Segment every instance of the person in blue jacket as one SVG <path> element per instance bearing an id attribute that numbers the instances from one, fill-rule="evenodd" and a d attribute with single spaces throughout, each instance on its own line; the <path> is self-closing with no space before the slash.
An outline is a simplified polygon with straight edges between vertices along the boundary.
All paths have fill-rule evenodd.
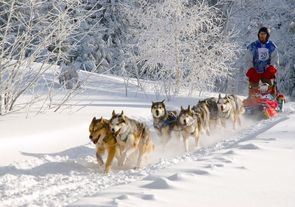
<path id="1" fill-rule="evenodd" d="M 258 32 L 258 39 L 250 44 L 247 48 L 246 63 L 248 70 L 246 75 L 249 79 L 249 96 L 251 92 L 251 89 L 256 89 L 259 85 L 259 81 L 272 85 L 276 75 L 277 69 L 279 65 L 279 59 L 278 55 L 277 46 L 273 42 L 269 40 L 270 34 L 269 29 L 265 27 L 261 27 Z"/>

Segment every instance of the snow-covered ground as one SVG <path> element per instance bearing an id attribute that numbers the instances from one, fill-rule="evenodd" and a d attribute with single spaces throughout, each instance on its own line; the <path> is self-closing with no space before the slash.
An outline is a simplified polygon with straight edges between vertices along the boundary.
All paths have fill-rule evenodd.
<path id="1" fill-rule="evenodd" d="M 228 206 L 294 206 L 295 202 L 294 194 L 295 192 L 295 167 L 292 163 L 295 156 L 295 132 L 293 127 L 295 127 L 295 115 L 287 117 L 283 117 L 259 123 L 251 130 L 247 130 L 241 131 L 240 135 L 231 137 L 226 140 L 213 145 L 214 146 L 205 147 L 190 154 L 183 155 L 170 160 L 163 160 L 153 166 L 157 169 L 153 173 L 145 175 L 141 180 L 127 185 L 122 185 L 116 186 L 82 199 L 71 206 Z"/>
<path id="2" fill-rule="evenodd" d="M 229 127 L 225 129 L 219 127 L 209 136 L 202 135 L 200 149 L 195 149 L 192 142 L 189 153 L 184 153 L 183 144 L 173 139 L 164 150 L 159 144 L 159 139 L 152 128 L 152 119 L 150 111 L 151 101 L 157 100 L 154 96 L 147 93 L 143 93 L 131 86 L 128 97 L 124 96 L 124 83 L 120 78 L 93 74 L 84 88 L 86 92 L 77 96 L 65 109 L 58 113 L 50 113 L 27 117 L 26 112 L 20 112 L 0 117 L 0 206 L 157 206 L 279 206 L 295 206 L 295 167 L 292 163 L 295 157 L 295 103 L 291 102 L 286 105 L 286 112 L 275 118 L 268 120 L 259 121 L 243 119 L 243 125 L 235 131 Z M 112 172 L 106 176 L 99 170 L 96 162 L 94 145 L 88 139 L 88 125 L 94 116 L 109 118 L 113 109 L 119 111 L 124 110 L 125 114 L 146 123 L 152 129 L 156 150 L 149 158 L 142 169 L 136 170 L 126 167 L 121 169 L 114 165 Z M 195 104 L 200 97 L 179 96 L 167 103 L 170 109 L 179 109 L 181 105 L 185 106 Z"/>

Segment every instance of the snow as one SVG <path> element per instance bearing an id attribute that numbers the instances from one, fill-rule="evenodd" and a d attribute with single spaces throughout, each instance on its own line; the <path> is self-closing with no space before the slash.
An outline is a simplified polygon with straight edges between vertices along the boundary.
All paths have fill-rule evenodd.
<path id="1" fill-rule="evenodd" d="M 163 149 L 159 144 L 159 140 L 152 127 L 152 119 L 150 111 L 151 101 L 157 100 L 152 94 L 140 92 L 131 82 L 129 89 L 129 97 L 124 96 L 124 81 L 119 77 L 92 74 L 83 72 L 81 77 L 91 75 L 87 84 L 83 86 L 84 93 L 76 96 L 65 108 L 58 113 L 50 112 L 36 116 L 28 115 L 25 110 L 0 117 L 0 149 L 1 153 L 0 164 L 0 206 L 155 206 L 291 206 L 295 206 L 295 167 L 292 163 L 295 156 L 295 125 L 294 102 L 286 103 L 286 112 L 273 119 L 260 121 L 250 120 L 243 118 L 243 124 L 236 132 L 229 127 L 225 129 L 218 127 L 211 136 L 201 135 L 200 149 L 195 149 L 192 138 L 190 146 L 190 153 L 184 153 L 184 145 L 175 138 Z M 94 116 L 109 118 L 113 109 L 117 111 L 123 110 L 126 115 L 144 122 L 151 128 L 157 151 L 150 155 L 143 168 L 138 170 L 130 169 L 130 165 L 120 168 L 114 164 L 111 174 L 103 174 L 97 165 L 94 146 L 89 140 L 88 125 Z M 195 104 L 200 97 L 179 96 L 167 102 L 168 108 L 179 110 L 181 105 Z"/>
<path id="2" fill-rule="evenodd" d="M 248 206 L 294 206 L 295 201 L 294 197 L 295 189 L 295 166 L 291 164 L 295 156 L 295 143 L 294 139 L 295 115 L 293 114 L 286 118 L 270 121 L 264 124 L 259 131 L 248 134 L 243 132 L 242 138 L 235 141 L 225 141 L 219 149 L 218 143 L 210 153 L 202 153 L 198 151 L 183 157 L 184 161 L 154 173 L 152 177 L 148 175 L 141 180 L 127 185 L 122 185 L 110 188 L 91 196 L 82 199 L 71 206 Z M 276 125 L 270 128 L 272 124 Z"/>
<path id="3" fill-rule="evenodd" d="M 295 120 L 295 102 L 288 102 L 285 106 L 285 111 L 278 116 L 268 120 L 253 120 L 243 117 L 241 126 L 236 130 L 219 126 L 208 136 L 202 133 L 199 148 L 195 149 L 193 139 L 190 140 L 189 153 L 185 153 L 183 144 L 176 136 L 164 147 L 160 145 L 160 139 L 153 128 L 150 108 L 151 102 L 163 100 L 159 85 L 152 81 L 132 79 L 128 77 L 117 77 L 80 71 L 81 88 L 74 92 L 71 101 L 65 103 L 58 112 L 53 112 L 70 92 L 61 88 L 55 74 L 60 67 L 46 64 L 42 71 L 42 78 L 17 100 L 14 111 L 0 116 L 0 206 L 178 206 L 228 207 L 277 206 L 291 207 L 295 206 Z M 238 39 L 233 39 L 232 43 L 237 41 L 242 48 L 256 39 L 258 30 L 262 25 L 271 28 L 271 39 L 277 43 L 281 58 L 281 63 L 278 74 L 278 86 L 291 94 L 294 87 L 294 20 L 294 0 L 268 0 L 258 1 L 250 0 L 233 1 L 227 12 L 231 14 L 228 22 L 225 26 L 229 34 L 233 28 L 238 34 Z M 145 123 L 151 130 L 156 149 L 143 164 L 142 169 L 133 169 L 130 162 L 122 167 L 118 167 L 115 160 L 110 174 L 104 174 L 102 169 L 98 167 L 95 155 L 95 146 L 89 140 L 88 126 L 93 117 L 110 118 L 112 110 L 119 112 L 123 109 L 126 115 Z M 126 57 L 124 44 L 128 44 L 129 36 L 125 13 L 134 15 L 129 8 L 120 13 L 122 6 L 130 5 L 135 2 L 123 1 L 118 6 L 116 1 L 99 2 L 103 7 L 107 4 L 104 14 L 100 14 L 102 10 L 97 11 L 98 18 L 104 17 L 107 24 L 101 26 L 96 18 L 88 22 L 82 22 L 80 35 L 84 35 L 86 27 L 93 25 L 96 30 L 89 34 L 77 49 L 75 67 L 82 67 L 90 70 L 95 63 L 102 62 L 97 71 L 120 74 L 121 63 Z M 218 95 L 213 93 L 202 93 L 201 97 L 193 96 L 200 93 L 195 89 L 204 83 L 197 82 L 192 91 L 179 90 L 180 95 L 166 102 L 168 109 L 179 110 L 181 106 L 194 105 L 200 99 Z M 233 76 L 234 81 L 224 83 L 229 90 L 240 92 L 246 90 L 243 58 L 242 54 L 235 66 L 239 68 Z M 21 83 L 25 84 L 29 77 L 39 71 L 41 63 L 31 65 L 33 55 L 21 64 Z M 224 56 L 214 55 L 206 59 L 210 65 L 215 64 L 214 60 Z M 174 51 L 168 51 L 168 58 L 164 59 L 170 63 L 175 62 L 174 58 L 169 56 Z M 39 95 L 50 99 L 41 106 L 42 100 L 38 101 Z M 229 55 L 228 47 L 218 48 L 225 52 L 221 55 Z M 108 45 L 101 39 L 108 33 Z M 138 80 L 145 91 L 142 91 L 136 86 Z M 128 97 L 125 96 L 126 81 L 128 81 Z M 123 34 L 117 34 L 113 28 L 119 28 Z M 202 60 L 194 59 L 195 64 L 203 64 Z M 9 72 L 10 67 L 4 67 L 1 72 Z M 4 57 L 1 62 L 11 61 L 9 57 Z M 80 9 L 95 2 L 91 2 L 81 5 Z M 155 64 L 159 59 L 160 55 L 155 55 Z M 225 86 L 219 82 L 217 88 Z M 209 76 L 218 75 L 210 72 Z M 194 82 L 196 76 L 191 76 Z M 218 66 L 209 68 L 214 70 Z M 9 84 L 4 81 L 3 86 Z M 114 43 L 110 44 L 113 37 Z"/>

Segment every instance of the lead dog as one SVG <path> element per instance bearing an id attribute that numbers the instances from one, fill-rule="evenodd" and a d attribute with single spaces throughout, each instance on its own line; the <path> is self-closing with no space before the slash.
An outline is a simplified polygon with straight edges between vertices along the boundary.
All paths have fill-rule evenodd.
<path id="1" fill-rule="evenodd" d="M 110 120 L 110 124 L 112 132 L 116 134 L 116 139 L 121 153 L 119 163 L 120 166 L 123 166 L 125 164 L 126 160 L 133 152 L 137 152 L 137 163 L 135 167 L 140 168 L 143 157 L 154 150 L 154 145 L 151 138 L 149 129 L 142 123 L 135 120 L 131 119 L 124 115 L 123 110 L 121 114 L 117 114 L 113 110 L 112 115 Z"/>
<path id="2" fill-rule="evenodd" d="M 89 136 L 90 140 L 96 145 L 96 155 L 99 166 L 104 164 L 103 158 L 102 160 L 102 156 L 107 150 L 107 159 L 105 165 L 105 173 L 107 173 L 110 171 L 113 160 L 116 155 L 118 155 L 118 147 L 116 139 L 112 132 L 111 132 L 109 124 L 110 124 L 109 120 L 101 118 L 97 119 L 94 117 L 91 122 L 89 128 L 90 135 Z"/>

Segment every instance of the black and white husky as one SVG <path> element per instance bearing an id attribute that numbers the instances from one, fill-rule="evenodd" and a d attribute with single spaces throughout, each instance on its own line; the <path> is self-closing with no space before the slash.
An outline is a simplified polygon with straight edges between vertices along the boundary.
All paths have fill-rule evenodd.
<path id="1" fill-rule="evenodd" d="M 152 102 L 151 111 L 153 119 L 153 125 L 161 139 L 162 143 L 166 144 L 170 139 L 171 137 L 172 132 L 176 129 L 177 125 L 177 112 L 175 111 L 170 111 L 166 110 L 164 100 L 160 102 Z"/>

